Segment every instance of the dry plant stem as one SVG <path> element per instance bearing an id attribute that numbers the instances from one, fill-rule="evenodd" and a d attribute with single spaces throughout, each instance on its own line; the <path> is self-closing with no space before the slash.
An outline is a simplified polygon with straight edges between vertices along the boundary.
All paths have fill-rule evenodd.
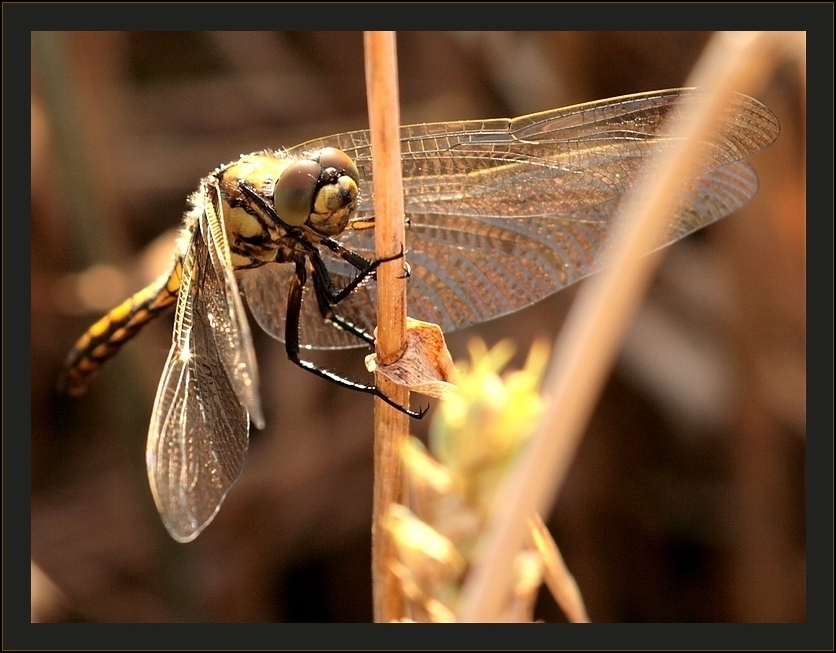
<path id="1" fill-rule="evenodd" d="M 404 214 L 401 169 L 397 64 L 394 32 L 366 32 L 364 36 L 367 89 L 374 171 L 375 238 L 376 257 L 392 256 L 404 251 Z M 398 453 L 399 445 L 408 438 L 408 417 L 377 398 L 375 402 L 374 495 L 372 537 L 372 565 L 374 616 L 375 622 L 390 622 L 405 617 L 405 604 L 397 578 L 392 572 L 388 563 L 395 558 L 393 545 L 383 527 L 383 521 L 391 503 L 405 503 L 406 483 L 403 467 Z M 377 351 L 378 360 L 385 365 L 400 358 L 405 345 L 406 291 L 402 260 L 381 264 L 377 271 L 378 312 Z M 390 398 L 404 406 L 409 404 L 409 394 L 407 390 L 390 382 L 377 374 L 376 386 Z"/>
<path id="2" fill-rule="evenodd" d="M 567 568 L 560 552 L 550 533 L 540 517 L 535 514 L 529 521 L 531 529 L 530 539 L 533 540 L 536 533 L 547 553 L 543 554 L 543 558 L 545 567 L 543 577 L 552 595 L 571 623 L 588 623 L 589 619 L 580 590 L 574 577 Z"/>
<path id="3" fill-rule="evenodd" d="M 775 34 L 751 33 L 720 33 L 713 38 L 690 77 L 689 84 L 708 90 L 708 94 L 699 105 L 681 115 L 684 139 L 650 166 L 644 183 L 639 184 L 646 192 L 633 193 L 624 209 L 625 228 L 606 270 L 590 280 L 577 297 L 576 305 L 559 336 L 543 386 L 550 402 L 540 428 L 500 487 L 493 516 L 476 553 L 474 565 L 465 583 L 457 621 L 465 622 L 495 621 L 502 600 L 509 591 L 512 559 L 521 548 L 530 514 L 547 512 L 565 476 L 617 348 L 620 338 L 637 306 L 659 256 L 641 256 L 651 248 L 675 202 L 678 186 L 687 174 L 703 139 L 709 134 L 728 91 L 745 92 L 756 87 L 773 67 Z"/>

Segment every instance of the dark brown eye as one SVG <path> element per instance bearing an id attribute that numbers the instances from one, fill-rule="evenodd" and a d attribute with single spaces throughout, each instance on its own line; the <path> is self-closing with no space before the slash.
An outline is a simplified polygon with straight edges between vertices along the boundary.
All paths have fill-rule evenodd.
<path id="1" fill-rule="evenodd" d="M 335 169 L 338 173 L 346 175 L 355 181 L 359 185 L 359 173 L 357 168 L 352 159 L 344 152 L 336 148 L 328 147 L 319 151 L 318 161 L 323 169 L 331 168 Z"/>
<path id="2" fill-rule="evenodd" d="M 319 163 L 309 160 L 295 162 L 289 166 L 276 182 L 273 196 L 274 206 L 279 217 L 287 224 L 291 226 L 301 226 L 307 221 L 312 209 L 315 194 L 321 171 L 321 167 Z"/>

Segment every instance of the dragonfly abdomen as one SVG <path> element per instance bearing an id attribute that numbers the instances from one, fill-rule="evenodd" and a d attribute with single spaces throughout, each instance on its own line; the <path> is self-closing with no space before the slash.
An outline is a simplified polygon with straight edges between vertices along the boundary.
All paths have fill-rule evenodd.
<path id="1" fill-rule="evenodd" d="M 178 260 L 170 273 L 161 277 L 152 284 L 139 291 L 110 311 L 87 330 L 75 344 L 65 361 L 61 378 L 59 382 L 59 390 L 75 397 L 85 392 L 89 376 L 94 373 L 146 324 L 175 302 L 180 286 L 182 263 Z"/>

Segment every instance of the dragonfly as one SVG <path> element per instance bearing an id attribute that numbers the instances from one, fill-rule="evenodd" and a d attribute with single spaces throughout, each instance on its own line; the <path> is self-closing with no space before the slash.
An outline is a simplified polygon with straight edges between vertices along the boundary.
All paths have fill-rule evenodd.
<path id="1" fill-rule="evenodd" d="M 618 224 L 618 207 L 649 161 L 682 137 L 661 132 L 663 123 L 701 98 L 697 89 L 670 89 L 607 99 L 513 118 L 421 124 L 401 127 L 406 250 L 390 260 L 374 257 L 374 163 L 368 130 L 352 131 L 309 141 L 289 149 L 254 152 L 221 166 L 203 179 L 191 197 L 170 267 L 163 276 L 103 316 L 77 342 L 65 361 L 61 385 L 68 394 L 82 394 L 92 374 L 153 318 L 175 305 L 172 344 L 157 391 L 147 440 L 146 459 L 150 487 L 164 525 L 177 542 L 192 542 L 212 520 L 242 470 L 248 447 L 250 422 L 264 428 L 256 358 L 243 300 L 262 329 L 284 343 L 289 359 L 304 369 L 353 390 L 371 394 L 418 418 L 423 412 L 396 405 L 373 385 L 355 382 L 301 358 L 304 350 L 373 346 L 376 317 L 375 271 L 382 262 L 404 258 L 409 315 L 451 332 L 520 310 L 600 269 Z M 736 94 L 728 103 L 689 180 L 681 188 L 679 207 L 657 245 L 663 247 L 741 208 L 756 194 L 757 173 L 745 159 L 770 145 L 781 131 L 776 116 L 756 99 Z"/>

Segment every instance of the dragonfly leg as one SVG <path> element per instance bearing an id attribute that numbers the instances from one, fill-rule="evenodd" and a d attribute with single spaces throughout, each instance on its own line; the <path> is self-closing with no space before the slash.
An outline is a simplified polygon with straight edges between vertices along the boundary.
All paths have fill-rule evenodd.
<path id="1" fill-rule="evenodd" d="M 359 270 L 364 270 L 365 266 L 372 265 L 376 268 L 380 263 L 392 261 L 404 257 L 403 249 L 399 254 L 381 258 L 375 261 L 369 261 L 347 248 L 340 243 L 330 238 L 322 239 L 322 244 L 348 262 Z M 405 260 L 403 266 L 404 274 L 398 278 L 409 278 L 411 275 L 411 269 Z"/>
<path id="2" fill-rule="evenodd" d="M 359 255 L 332 238 L 325 238 L 320 242 L 326 247 L 333 252 L 338 255 L 354 267 L 361 271 L 366 270 L 373 262 Z"/>
<path id="3" fill-rule="evenodd" d="M 328 370 L 321 369 L 311 362 L 302 360 L 299 355 L 299 321 L 301 310 L 302 292 L 307 276 L 304 260 L 296 263 L 296 273 L 291 281 L 288 297 L 287 313 L 285 329 L 285 344 L 287 356 L 293 363 L 306 370 L 346 388 L 373 395 L 379 398 L 394 408 L 414 418 L 422 418 L 426 412 L 426 407 L 418 411 L 413 411 L 400 405 L 389 398 L 376 387 L 352 381 Z"/>
<path id="4" fill-rule="evenodd" d="M 325 238 L 320 242 L 326 247 L 362 272 L 372 265 L 371 273 L 378 267 L 380 263 L 392 261 L 404 257 L 403 250 L 397 254 L 372 261 L 368 260 L 331 238 Z M 410 276 L 409 266 L 404 262 L 405 279 Z"/>
<path id="5" fill-rule="evenodd" d="M 374 336 L 364 329 L 336 314 L 326 289 L 325 284 L 330 281 L 330 277 L 326 276 L 323 278 L 317 270 L 312 279 L 319 311 L 324 320 L 345 331 L 355 336 L 369 345 L 374 347 L 375 341 Z"/>
<path id="6" fill-rule="evenodd" d="M 335 313 L 333 307 L 343 299 L 374 271 L 380 263 L 391 261 L 402 257 L 403 253 L 390 257 L 369 261 L 353 252 L 335 241 L 328 239 L 326 246 L 356 267 L 361 272 L 341 291 L 337 291 L 330 275 L 316 249 L 310 250 L 310 258 L 314 272 L 313 281 L 319 310 L 323 319 L 352 334 L 370 345 L 374 345 L 374 337 L 365 330 Z"/>
<path id="7" fill-rule="evenodd" d="M 338 291 L 335 287 L 321 257 L 315 247 L 306 242 L 303 243 L 308 251 L 311 262 L 316 273 L 321 279 L 330 304 L 336 304 L 343 300 L 358 286 L 375 273 L 380 264 L 404 258 L 404 252 L 370 261 L 364 258 L 332 239 L 323 239 L 322 244 L 342 258 L 358 270 L 358 274 L 342 289 Z"/>

